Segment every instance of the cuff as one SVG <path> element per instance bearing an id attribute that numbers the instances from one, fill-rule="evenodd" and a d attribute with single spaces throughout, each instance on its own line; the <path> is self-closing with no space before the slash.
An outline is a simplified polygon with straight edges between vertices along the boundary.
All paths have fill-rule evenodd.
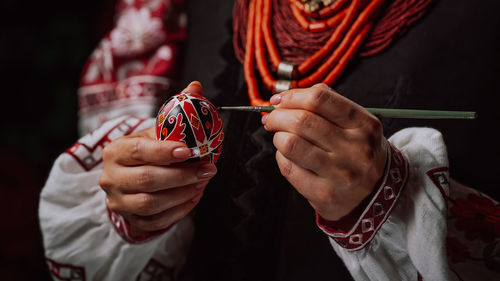
<path id="1" fill-rule="evenodd" d="M 407 181 L 409 168 L 408 163 L 400 151 L 389 143 L 388 156 L 384 175 L 379 186 L 372 194 L 347 216 L 338 221 L 328 221 L 316 214 L 316 222 L 319 228 L 340 246 L 348 250 L 353 251 L 359 250 L 365 247 L 374 237 L 383 224 L 389 216 Z"/>
<path id="2" fill-rule="evenodd" d="M 143 243 L 149 241 L 162 234 L 166 232 L 170 227 L 166 228 L 166 229 L 150 232 L 148 234 L 140 236 L 132 236 L 130 232 L 130 225 L 124 217 L 108 208 L 107 210 L 109 218 L 113 225 L 117 233 L 127 242 L 133 244 Z"/>

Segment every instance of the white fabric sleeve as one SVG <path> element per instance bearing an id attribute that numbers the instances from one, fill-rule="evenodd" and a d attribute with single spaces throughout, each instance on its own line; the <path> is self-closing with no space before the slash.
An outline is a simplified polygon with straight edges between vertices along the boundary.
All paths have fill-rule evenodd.
<path id="1" fill-rule="evenodd" d="M 383 181 L 373 198 L 355 225 L 348 232 L 340 232 L 318 223 L 321 229 L 327 234 L 334 249 L 341 258 L 355 280 L 455 280 L 455 276 L 450 273 L 447 261 L 445 242 L 447 229 L 446 218 L 446 202 L 443 196 L 448 193 L 447 188 L 437 188 L 428 172 L 448 166 L 446 148 L 441 135 L 438 131 L 428 128 L 408 128 L 398 132 L 389 139 L 391 149 Z M 448 180 L 447 168 L 444 176 Z"/>
<path id="2" fill-rule="evenodd" d="M 50 272 L 55 280 L 103 280 L 139 280 L 140 275 L 148 274 L 152 267 L 160 267 L 173 276 L 184 263 L 193 233 L 193 225 L 191 219 L 187 217 L 177 223 L 163 234 L 141 242 L 128 239 L 125 225 L 108 211 L 105 201 L 105 194 L 98 184 L 99 178 L 102 171 L 102 150 L 106 144 L 119 137 L 154 125 L 154 119 L 145 120 L 133 117 L 123 117 L 108 122 L 94 132 L 82 138 L 56 160 L 41 194 L 39 215 L 45 251 Z"/>

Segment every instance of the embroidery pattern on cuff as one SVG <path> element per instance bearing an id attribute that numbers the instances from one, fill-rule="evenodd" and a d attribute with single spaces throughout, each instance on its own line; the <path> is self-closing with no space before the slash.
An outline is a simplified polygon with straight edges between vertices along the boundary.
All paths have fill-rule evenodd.
<path id="1" fill-rule="evenodd" d="M 46 257 L 46 261 L 51 275 L 54 280 L 69 281 L 86 281 L 85 268 L 83 267 L 70 264 L 65 264 L 59 263 L 51 259 L 47 258 Z"/>
<path id="2" fill-rule="evenodd" d="M 321 223 L 317 219 L 317 224 L 321 230 L 335 241 L 342 247 L 348 250 L 353 251 L 359 250 L 363 248 L 373 239 L 377 232 L 389 216 L 407 181 L 409 168 L 408 163 L 400 151 L 399 151 L 389 143 L 388 158 L 384 176 L 379 188 L 370 202 L 362 214 L 349 231 L 345 232 L 340 231 Z"/>
<path id="3" fill-rule="evenodd" d="M 143 243 L 149 241 L 162 234 L 166 232 L 170 227 L 165 229 L 148 233 L 148 234 L 136 237 L 133 237 L 130 232 L 130 226 L 124 217 L 108 208 L 108 215 L 110 220 L 118 234 L 127 242 L 133 244 Z"/>
<path id="4" fill-rule="evenodd" d="M 94 137 L 85 137 L 81 139 L 64 152 L 72 156 L 79 165 L 86 171 L 90 171 L 102 162 L 102 151 L 106 145 L 116 138 L 130 134 L 147 119 L 142 119 L 132 116 L 130 116 L 122 120 L 108 131 L 96 141 Z"/>

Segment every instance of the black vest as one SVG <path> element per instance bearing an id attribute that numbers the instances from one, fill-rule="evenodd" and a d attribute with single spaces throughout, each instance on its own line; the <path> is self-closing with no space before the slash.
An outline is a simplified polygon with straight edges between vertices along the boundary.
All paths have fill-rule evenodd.
<path id="1" fill-rule="evenodd" d="M 475 110 L 479 115 L 478 120 L 428 120 L 382 119 L 386 137 L 401 129 L 412 126 L 424 126 L 436 128 L 442 132 L 449 151 L 451 177 L 465 184 L 478 189 L 496 198 L 500 197 L 498 182 L 500 149 L 496 138 L 500 114 L 495 96 L 500 95 L 500 18 L 496 14 L 500 9 L 500 2 L 493 0 L 474 1 L 470 0 L 439 0 L 434 4 L 429 13 L 384 52 L 368 58 L 361 58 L 354 60 L 333 89 L 363 106 L 424 109 Z M 259 113 L 223 112 L 226 134 L 222 156 L 217 164 L 219 171 L 206 190 L 205 195 L 195 213 L 196 233 L 184 279 L 193 280 L 352 280 L 348 272 L 329 244 L 328 239 L 315 225 L 313 208 L 281 176 L 274 159 L 275 150 L 272 144 L 272 135 L 262 128 Z M 242 67 L 235 57 L 232 46 L 232 0 L 189 0 L 188 4 L 189 26 L 181 73 L 182 86 L 193 80 L 202 81 L 206 96 L 216 105 L 248 105 Z M 269 93 L 263 93 L 264 98 L 269 99 Z"/>

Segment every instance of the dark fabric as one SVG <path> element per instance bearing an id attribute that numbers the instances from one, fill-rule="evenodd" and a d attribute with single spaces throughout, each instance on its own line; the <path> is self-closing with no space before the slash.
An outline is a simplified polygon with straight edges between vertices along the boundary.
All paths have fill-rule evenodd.
<path id="1" fill-rule="evenodd" d="M 412 126 L 424 126 L 436 128 L 442 132 L 449 151 L 451 177 L 499 199 L 498 178 L 500 167 L 497 162 L 500 151 L 496 138 L 500 113 L 495 102 L 500 90 L 498 79 L 500 71 L 500 18 L 496 14 L 500 9 L 500 2 L 493 0 L 476 1 L 468 0 L 438 0 L 427 15 L 386 51 L 373 57 L 358 59 L 352 63 L 334 89 L 363 106 L 426 109 L 475 110 L 479 115 L 478 120 L 427 120 L 383 119 L 385 136 L 389 136 L 400 129 Z M 218 164 L 219 172 L 207 189 L 195 215 L 197 231 L 185 276 L 188 280 L 351 280 L 347 270 L 331 248 L 325 235 L 315 226 L 313 209 L 281 176 L 275 162 L 271 135 L 261 127 L 259 113 L 223 113 L 226 130 L 225 146 Z M 235 58 L 232 47 L 232 0 L 189 0 L 188 5 L 189 21 L 188 38 L 184 52 L 185 57 L 181 75 L 184 85 L 193 80 L 201 80 L 207 97 L 216 105 L 248 105 L 241 64 Z"/>

